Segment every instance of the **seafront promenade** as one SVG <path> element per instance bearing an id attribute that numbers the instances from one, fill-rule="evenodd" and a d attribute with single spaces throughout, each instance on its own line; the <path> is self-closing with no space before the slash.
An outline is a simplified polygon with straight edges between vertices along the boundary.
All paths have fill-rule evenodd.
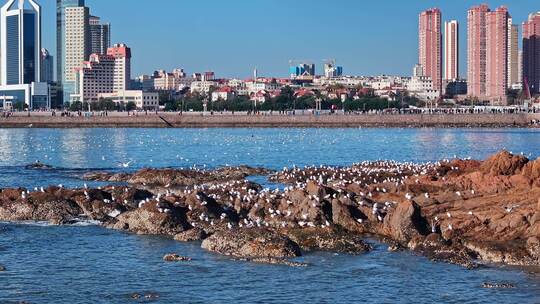
<path id="1" fill-rule="evenodd" d="M 43 112 L 30 113 L 15 113 L 8 117 L 0 117 L 0 128 L 98 128 L 103 127 L 112 128 L 116 127 L 127 128 L 215 128 L 255 127 L 259 128 L 282 127 L 292 128 L 296 127 L 345 128 L 372 127 L 536 127 L 540 118 L 540 113 L 496 114 L 364 114 L 356 115 L 332 114 L 317 115 L 309 114 L 271 114 L 247 115 L 246 113 L 206 114 L 199 113 L 141 112 L 129 115 L 125 112 L 94 113 L 93 115 L 79 115 L 72 113 L 68 116 L 62 116 L 58 113 L 53 117 L 51 113 Z"/>

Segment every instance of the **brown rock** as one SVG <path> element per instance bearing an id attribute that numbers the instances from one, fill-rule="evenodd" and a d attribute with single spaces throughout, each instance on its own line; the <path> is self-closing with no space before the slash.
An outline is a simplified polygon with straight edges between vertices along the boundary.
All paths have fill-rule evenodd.
<path id="1" fill-rule="evenodd" d="M 401 203 L 393 210 L 389 214 L 385 219 L 384 224 L 385 228 L 389 231 L 390 235 L 397 241 L 401 243 L 406 244 L 414 237 L 422 234 L 426 234 L 427 230 L 427 223 L 421 215 L 419 206 L 415 203 L 411 201 L 406 201 Z"/>
<path id="2" fill-rule="evenodd" d="M 207 237 L 207 235 L 204 230 L 197 228 L 193 228 L 175 235 L 174 239 L 181 242 L 187 242 L 200 241 Z"/>
<path id="3" fill-rule="evenodd" d="M 360 254 L 372 250 L 370 246 L 364 242 L 360 236 L 354 234 L 348 233 L 341 229 L 324 228 L 308 228 L 304 229 L 293 229 L 283 232 L 300 246 L 303 250 L 318 250 L 351 254 Z"/>
<path id="4" fill-rule="evenodd" d="M 187 257 L 180 256 L 177 254 L 168 254 L 163 257 L 163 259 L 164 261 L 169 262 L 180 262 L 191 261 L 191 258 Z"/>
<path id="5" fill-rule="evenodd" d="M 507 151 L 503 151 L 499 153 L 492 156 L 485 161 L 481 166 L 480 171 L 485 174 L 488 174 L 493 176 L 504 175 L 508 176 L 518 174 L 521 170 L 529 161 L 526 157 L 518 155 L 512 155 Z"/>
<path id="6" fill-rule="evenodd" d="M 288 238 L 270 230 L 253 228 L 253 229 L 219 231 L 214 234 L 203 241 L 201 246 L 203 249 L 225 255 L 246 258 L 270 257 L 279 258 L 286 258 L 297 257 L 301 255 L 300 247 Z"/>
<path id="7" fill-rule="evenodd" d="M 125 230 L 139 234 L 158 235 L 176 235 L 184 231 L 190 227 L 188 223 L 184 212 L 182 212 L 179 208 L 169 209 L 170 213 L 160 212 L 156 211 L 153 206 L 145 207 L 130 211 L 122 214 L 117 218 L 117 222 L 110 225 L 110 228 L 120 230 Z M 151 202 L 146 205 L 152 205 L 155 203 Z"/>
<path id="8" fill-rule="evenodd" d="M 531 179 L 532 180 L 536 180 L 540 179 L 540 158 L 536 160 L 528 163 L 523 167 L 522 174 L 523 175 Z"/>

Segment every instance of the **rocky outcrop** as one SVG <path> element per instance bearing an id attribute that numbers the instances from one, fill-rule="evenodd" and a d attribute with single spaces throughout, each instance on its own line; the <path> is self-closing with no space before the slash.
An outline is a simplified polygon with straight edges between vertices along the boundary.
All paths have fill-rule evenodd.
<path id="1" fill-rule="evenodd" d="M 177 254 L 166 254 L 163 258 L 164 261 L 169 262 L 182 262 L 191 261 L 191 258 L 187 257 L 184 257 Z"/>
<path id="2" fill-rule="evenodd" d="M 138 234 L 157 235 L 165 235 L 174 236 L 190 228 L 191 227 L 186 218 L 186 211 L 184 208 L 176 207 L 168 203 L 160 202 L 149 202 L 140 208 L 122 214 L 117 217 L 115 222 L 112 223 L 108 226 L 113 229 L 130 231 Z"/>
<path id="3" fill-rule="evenodd" d="M 38 192 L 30 193 L 25 189 L 5 189 L 0 192 L 0 220 L 7 221 L 49 221 L 56 224 L 62 224 L 76 217 L 81 214 L 82 210 L 73 200 L 64 198 L 66 196 L 54 194 L 54 188 L 50 188 L 46 193 Z"/>
<path id="4" fill-rule="evenodd" d="M 389 230 L 389 235 L 396 241 L 402 244 L 406 244 L 415 237 L 427 234 L 428 230 L 428 225 L 426 220 L 422 217 L 420 207 L 414 202 L 408 200 L 397 205 L 386 218 L 384 224 L 385 229 Z"/>
<path id="5" fill-rule="evenodd" d="M 361 254 L 371 250 L 371 246 L 365 243 L 360 235 L 351 234 L 341 229 L 321 228 L 308 228 L 304 229 L 294 229 L 283 231 L 289 238 L 300 246 L 303 250 L 310 251 L 321 251 L 336 252 L 350 254 Z"/>
<path id="6" fill-rule="evenodd" d="M 306 267 L 310 266 L 306 263 L 296 262 L 285 259 L 269 257 L 261 257 L 257 258 L 236 258 L 236 260 L 254 263 L 263 264 L 278 265 L 298 268 L 299 267 Z"/>
<path id="7" fill-rule="evenodd" d="M 485 174 L 488 174 L 494 176 L 509 176 L 514 175 L 520 173 L 521 169 L 530 161 L 526 157 L 519 155 L 513 155 L 507 151 L 503 151 L 487 159 L 481 166 L 480 171 Z"/>
<path id="8" fill-rule="evenodd" d="M 0 221 L 38 220 L 61 224 L 68 224 L 81 218 L 100 221 L 107 227 L 142 234 L 164 235 L 183 242 L 202 241 L 202 247 L 210 251 L 256 262 L 261 259 L 271 263 L 300 255 L 300 250 L 317 250 L 358 254 L 368 251 L 371 247 L 362 240 L 367 236 L 374 236 L 390 244 L 391 251 L 409 249 L 432 259 L 474 268 L 474 259 L 505 264 L 540 266 L 540 188 L 538 160 L 530 162 L 524 157 L 502 152 L 485 161 L 455 160 L 423 164 L 399 163 L 390 161 L 364 162 L 347 167 L 330 167 L 326 166 L 286 169 L 273 175 L 270 179 L 290 184 L 285 190 L 269 190 L 245 180 L 246 175 L 269 173 L 264 170 L 246 167 L 224 168 L 215 170 L 147 169 L 131 174 L 95 177 L 129 181 L 133 186 L 110 186 L 97 189 L 65 189 L 58 187 L 28 191 L 24 189 L 5 189 L 0 191 Z"/>
<path id="9" fill-rule="evenodd" d="M 182 242 L 187 242 L 200 241 L 206 238 L 207 236 L 206 232 L 203 230 L 198 228 L 195 228 L 179 233 L 174 236 L 174 240 Z"/>
<path id="10" fill-rule="evenodd" d="M 206 239 L 202 242 L 202 248 L 206 250 L 224 255 L 243 258 L 259 258 L 263 257 L 280 258 L 290 258 L 297 257 L 301 255 L 300 247 L 290 239 L 273 231 L 265 229 L 255 229 L 219 231 Z"/>
<path id="11" fill-rule="evenodd" d="M 111 182 L 127 182 L 131 184 L 142 185 L 167 187 L 186 186 L 198 185 L 215 182 L 242 180 L 251 175 L 268 175 L 271 171 L 261 168 L 255 168 L 244 166 L 238 167 L 224 167 L 213 171 L 194 169 L 153 169 L 149 168 L 140 170 L 132 174 L 124 173 L 93 172 L 84 175 L 83 179 L 89 180 Z"/>

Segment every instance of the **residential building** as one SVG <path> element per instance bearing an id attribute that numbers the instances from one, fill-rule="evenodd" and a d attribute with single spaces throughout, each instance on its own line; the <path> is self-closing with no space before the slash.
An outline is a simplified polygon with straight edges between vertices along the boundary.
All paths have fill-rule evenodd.
<path id="1" fill-rule="evenodd" d="M 245 83 L 248 94 L 256 93 L 260 91 L 272 91 L 280 89 L 282 86 L 275 81 L 260 81 L 256 80 L 258 81 L 248 81 Z"/>
<path id="2" fill-rule="evenodd" d="M 0 52 L 0 106 L 4 109 L 11 109 L 16 105 L 21 104 L 29 109 L 50 108 L 50 88 L 48 84 L 41 81 L 41 7 L 33 0 L 23 1 L 9 0 L 0 10 L 0 43 L 1 47 Z"/>
<path id="3" fill-rule="evenodd" d="M 153 79 L 154 82 L 153 87 L 154 90 L 163 91 L 179 91 L 182 85 L 182 80 L 186 78 L 186 74 L 185 74 L 183 69 L 174 69 L 172 73 L 169 73 L 163 70 L 161 70 L 154 72 Z"/>
<path id="4" fill-rule="evenodd" d="M 145 92 L 141 90 L 128 90 L 124 91 L 111 93 L 99 93 L 97 99 L 107 99 L 111 100 L 117 104 L 127 105 L 130 101 L 131 102 L 135 103 L 137 109 L 142 110 L 155 110 L 159 108 L 159 93 L 155 92 Z"/>
<path id="5" fill-rule="evenodd" d="M 114 71 L 114 75 L 113 92 L 125 91 L 129 89 L 129 83 L 131 79 L 131 49 L 124 44 L 116 44 L 112 47 L 107 49 L 107 55 L 111 56 L 115 58 Z"/>
<path id="6" fill-rule="evenodd" d="M 506 95 L 507 88 L 509 87 L 508 79 L 509 65 L 509 22 L 510 16 L 506 7 L 500 7 L 492 12 L 487 5 L 483 4 L 472 8 L 468 12 L 468 95 L 490 101 L 494 104 L 501 105 L 506 104 L 507 100 Z"/>
<path id="7" fill-rule="evenodd" d="M 229 87 L 230 86 L 226 86 L 220 88 L 213 92 L 211 98 L 212 102 L 223 101 L 227 101 L 235 97 L 236 93 L 233 88 Z"/>
<path id="8" fill-rule="evenodd" d="M 71 95 L 70 102 L 96 102 L 99 100 L 98 95 L 101 93 L 110 93 L 114 92 L 114 81 L 115 57 L 109 55 L 91 54 L 89 60 L 90 61 L 83 62 L 82 66 L 76 68 L 76 88 L 75 93 Z"/>
<path id="9" fill-rule="evenodd" d="M 217 88 L 219 85 L 219 83 L 215 81 L 194 81 L 191 83 L 190 92 L 192 93 L 209 94 L 212 88 Z"/>
<path id="10" fill-rule="evenodd" d="M 510 16 L 506 7 L 500 7 L 486 14 L 486 66 L 486 95 L 493 104 L 502 105 L 506 104 L 506 98 L 508 86 L 508 21 Z"/>
<path id="11" fill-rule="evenodd" d="M 435 88 L 432 78 L 424 75 L 424 69 L 421 68 L 421 65 L 416 65 L 413 70 L 413 77 L 407 83 L 404 88 L 411 93 L 411 95 L 415 96 L 422 100 L 427 101 L 435 101 L 441 96 L 441 92 L 436 89 Z M 391 86 L 386 87 L 388 88 L 376 89 L 376 91 L 391 89 Z"/>
<path id="12" fill-rule="evenodd" d="M 419 62 L 422 66 L 424 76 L 432 77 L 433 85 L 435 90 L 441 92 L 442 86 L 442 46 L 441 23 L 441 10 L 434 8 L 423 12 L 419 16 Z"/>
<path id="13" fill-rule="evenodd" d="M 100 17 L 94 16 L 89 16 L 89 22 L 90 42 L 91 46 L 90 47 L 90 53 L 102 54 L 106 54 L 108 49 L 111 44 L 111 37 L 110 24 L 106 23 L 102 24 Z"/>
<path id="14" fill-rule="evenodd" d="M 520 83 L 521 79 L 519 77 L 519 47 L 518 43 L 519 39 L 519 30 L 517 25 L 513 24 L 512 18 L 508 18 L 508 44 L 507 42 L 508 50 L 508 57 L 507 61 L 508 65 L 507 70 L 507 84 L 509 88 L 516 84 Z"/>
<path id="15" fill-rule="evenodd" d="M 490 10 L 488 6 L 484 4 L 469 9 L 467 19 L 467 73 L 468 95 L 476 97 L 482 97 L 486 96 L 486 60 L 487 56 L 486 29 L 486 15 Z"/>
<path id="16" fill-rule="evenodd" d="M 532 95 L 536 94 L 540 94 L 540 12 L 530 14 L 528 20 L 523 23 L 523 46 L 522 61 L 523 85 L 528 84 L 529 90 Z"/>
<path id="17" fill-rule="evenodd" d="M 50 83 L 54 82 L 54 62 L 52 54 L 51 56 L 48 50 L 44 48 L 42 48 L 40 53 L 41 63 L 41 81 L 46 83 Z"/>
<path id="18" fill-rule="evenodd" d="M 459 23 L 455 20 L 445 22 L 445 29 L 444 52 L 444 79 L 448 81 L 450 80 L 454 80 L 459 78 Z"/>
<path id="19" fill-rule="evenodd" d="M 63 84 L 65 80 L 66 73 L 65 68 L 67 58 L 66 49 L 66 8 L 71 7 L 85 7 L 85 0 L 56 0 L 56 55 L 57 65 L 56 72 L 58 84 L 58 102 L 52 106 L 54 107 L 58 107 L 62 106 L 64 98 L 68 102 L 70 94 L 69 87 L 65 97 L 63 93 Z M 88 58 L 89 52 L 87 52 L 86 56 L 81 56 L 82 58 L 77 64 Z M 69 37 L 74 37 L 71 33 Z M 70 23 L 74 21 L 71 19 Z M 73 69 L 74 65 L 70 67 Z"/>

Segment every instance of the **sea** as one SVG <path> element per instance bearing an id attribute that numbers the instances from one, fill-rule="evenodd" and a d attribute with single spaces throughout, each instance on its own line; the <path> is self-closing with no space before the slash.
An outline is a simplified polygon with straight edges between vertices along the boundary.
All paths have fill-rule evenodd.
<path id="1" fill-rule="evenodd" d="M 55 226 L 40 222 L 21 222 L 17 223 L 0 223 L 0 262 L 7 270 L 0 273 L 0 303 L 329 303 L 540 303 L 540 270 L 487 264 L 476 270 L 467 270 L 458 266 L 434 262 L 409 252 L 389 252 L 385 244 L 369 239 L 375 250 L 361 256 L 321 252 L 308 252 L 296 260 L 310 264 L 304 268 L 257 264 L 239 261 L 204 251 L 198 242 L 180 243 L 164 237 L 135 235 L 103 228 L 93 223 L 79 223 L 68 226 Z M 419 163 L 434 162 L 455 157 L 481 159 L 503 149 L 535 159 L 540 157 L 540 129 L 518 129 L 390 128 L 324 129 L 318 128 L 288 129 L 37 129 L 0 129 L 0 188 L 13 187 L 30 188 L 57 185 L 73 188 L 82 186 L 84 173 L 95 171 L 125 172 L 146 168 L 192 168 L 211 169 L 224 166 L 245 165 L 279 170 L 286 167 L 320 165 L 344 166 L 367 160 L 390 160 Z M 194 259 L 187 263 L 165 263 L 162 259 L 166 253 L 177 253 Z M 503 289 L 484 289 L 483 283 L 511 284 L 515 288 Z M 267 187 L 279 187 L 260 177 L 251 177 Z M 29 166 L 36 161 L 49 167 L 40 169 Z M 132 294 L 140 294 L 142 299 L 133 299 Z M 85 182 L 93 187 L 104 184 Z"/>

